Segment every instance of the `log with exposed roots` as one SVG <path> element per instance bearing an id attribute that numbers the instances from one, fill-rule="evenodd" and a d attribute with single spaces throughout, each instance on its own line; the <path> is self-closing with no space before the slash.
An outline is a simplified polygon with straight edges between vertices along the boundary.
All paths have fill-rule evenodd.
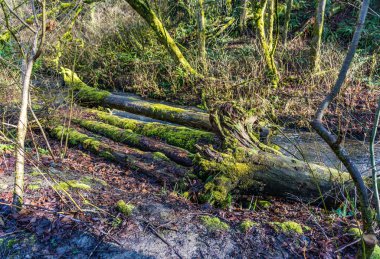
<path id="1" fill-rule="evenodd" d="M 309 163 L 282 155 L 275 147 L 261 142 L 253 130 L 257 128 L 257 117 L 232 103 L 224 103 L 213 108 L 210 112 L 209 119 L 207 115 L 198 111 L 182 108 L 180 112 L 168 105 L 144 100 L 136 97 L 115 96 L 106 91 L 97 90 L 84 84 L 75 74 L 68 70 L 63 70 L 66 83 L 76 91 L 80 102 L 90 106 L 101 105 L 112 107 L 123 108 L 127 111 L 195 127 L 211 129 L 214 133 L 183 127 L 152 122 L 144 122 L 122 118 L 102 112 L 97 111 L 93 112 L 94 116 L 106 123 L 121 128 L 128 129 L 138 134 L 157 138 L 172 145 L 182 147 L 194 153 L 198 151 L 194 164 L 194 172 L 203 182 L 201 197 L 212 203 L 224 205 L 231 193 L 249 194 L 254 193 L 264 193 L 270 195 L 287 197 L 292 196 L 308 202 L 328 197 L 330 202 L 335 200 L 330 197 L 339 197 L 332 192 L 335 191 L 340 192 L 340 186 L 351 186 L 350 177 L 347 173 L 323 166 Z M 179 135 L 175 134 L 178 129 L 184 130 L 186 133 L 181 141 L 176 141 Z M 201 141 L 193 140 L 199 136 L 195 132 L 208 136 Z M 145 147 L 147 151 L 152 143 L 146 143 Z M 187 141 L 192 141 L 190 145 L 186 146 Z M 219 149 L 220 145 L 224 149 Z"/>

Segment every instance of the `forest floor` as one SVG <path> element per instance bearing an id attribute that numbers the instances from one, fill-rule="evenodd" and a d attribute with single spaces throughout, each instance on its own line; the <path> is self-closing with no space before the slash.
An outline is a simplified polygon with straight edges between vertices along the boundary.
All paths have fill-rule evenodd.
<path id="1" fill-rule="evenodd" d="M 357 226 L 357 222 L 351 214 L 341 215 L 335 212 L 325 212 L 320 208 L 297 202 L 292 202 L 270 197 L 251 197 L 252 201 L 271 201 L 269 202 L 255 202 L 254 208 L 241 208 L 241 204 L 232 204 L 231 209 L 217 209 L 208 204 L 198 205 L 184 198 L 182 194 L 164 187 L 146 175 L 106 161 L 78 148 L 68 148 L 65 158 L 53 160 L 48 154 L 41 154 L 38 161 L 35 151 L 28 151 L 27 156 L 37 163 L 27 167 L 25 207 L 19 214 L 12 214 L 9 206 L 12 196 L 13 171 L 15 159 L 11 150 L 3 150 L 0 157 L 1 194 L 0 221 L 0 257 L 29 258 L 40 256 L 49 258 L 64 257 L 83 258 L 87 257 L 102 258 L 269 258 L 309 258 L 313 257 L 332 258 L 340 254 L 347 258 L 354 258 L 356 245 L 351 245 L 337 253 L 334 252 L 357 238 L 348 233 L 348 229 Z M 287 221 L 298 222 L 302 227 L 302 234 L 279 229 L 274 222 L 285 222 Z M 131 216 L 124 216 L 115 209 L 116 204 L 120 199 L 136 207 Z M 76 188 L 71 188 L 67 191 L 76 202 L 77 207 L 64 192 L 56 187 L 63 186 L 61 181 L 74 181 L 78 183 Z M 207 225 L 204 216 L 217 217 L 229 226 L 228 229 Z M 254 222 L 253 226 L 245 231 L 241 230 L 241 222 L 248 219 Z M 55 140 L 50 140 L 55 154 L 59 154 L 62 150 L 60 143 Z M 42 137 L 34 136 L 38 144 L 44 145 Z M 52 185 L 59 191 L 53 190 Z"/>

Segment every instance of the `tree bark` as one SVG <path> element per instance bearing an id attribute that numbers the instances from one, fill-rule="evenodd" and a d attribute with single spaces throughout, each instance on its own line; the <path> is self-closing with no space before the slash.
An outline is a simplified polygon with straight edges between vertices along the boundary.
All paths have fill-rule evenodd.
<path id="1" fill-rule="evenodd" d="M 334 86 L 329 93 L 321 103 L 316 112 L 315 118 L 311 123 L 312 126 L 331 148 L 339 159 L 345 166 L 349 173 L 357 190 L 360 201 L 360 207 L 363 224 L 364 238 L 363 254 L 370 255 L 374 249 L 373 240 L 375 245 L 377 242 L 375 234 L 374 236 L 373 222 L 371 210 L 371 206 L 367 187 L 363 178 L 355 163 L 351 159 L 348 153 L 342 145 L 340 136 L 337 137 L 328 130 L 323 124 L 323 118 L 329 105 L 335 98 L 339 94 L 342 87 L 351 63 L 356 51 L 357 46 L 359 42 L 362 30 L 365 22 L 369 7 L 369 0 L 364 0 L 360 9 L 354 34 L 347 53 L 336 82 Z M 367 240 L 365 238 L 370 236 L 375 237 Z"/>
<path id="2" fill-rule="evenodd" d="M 167 144 L 145 136 L 135 133 L 131 130 L 120 129 L 120 128 L 111 125 L 96 121 L 78 119 L 74 119 L 73 122 L 88 130 L 93 132 L 104 136 L 118 142 L 126 144 L 129 146 L 138 148 L 144 151 L 160 152 L 175 162 L 182 165 L 187 166 L 192 166 L 192 154 L 184 149 L 173 146 Z"/>
<path id="3" fill-rule="evenodd" d="M 239 30 L 242 35 L 246 30 L 247 28 L 247 6 L 248 0 L 239 0 L 239 7 L 238 5 L 239 11 Z"/>
<path id="4" fill-rule="evenodd" d="M 198 50 L 199 48 L 198 54 L 200 62 L 202 66 L 202 70 L 204 74 L 207 73 L 207 61 L 206 42 L 205 19 L 204 4 L 204 0 L 198 0 L 197 16 L 198 36 Z"/>
<path id="5" fill-rule="evenodd" d="M 14 191 L 13 200 L 13 204 L 16 208 L 20 208 L 23 204 L 24 184 L 24 177 L 25 155 L 25 139 L 27 131 L 27 127 L 28 121 L 27 112 L 29 97 L 29 91 L 31 75 L 34 61 L 32 56 L 27 58 L 23 60 L 22 69 L 22 82 L 23 80 L 22 89 L 21 106 L 20 111 L 17 129 L 16 155 L 15 178 Z"/>
<path id="6" fill-rule="evenodd" d="M 311 58 L 312 70 L 317 73 L 320 69 L 320 55 L 321 49 L 320 51 L 321 46 L 323 30 L 325 12 L 326 0 L 319 0 L 318 5 L 316 12 L 315 22 L 314 25 L 313 38 L 311 44 Z"/>
<path id="7" fill-rule="evenodd" d="M 273 39 L 273 35 L 267 38 L 265 30 L 265 14 L 267 6 L 268 0 L 256 1 L 252 0 L 252 7 L 254 16 L 254 20 L 259 33 L 258 37 L 261 45 L 265 62 L 267 66 L 268 76 L 270 79 L 273 88 L 277 88 L 279 80 L 279 77 L 277 69 L 274 58 L 275 46 Z M 270 12 L 270 16 L 274 15 L 274 12 Z M 268 30 L 272 33 L 273 33 L 273 30 Z"/>
<path id="8" fill-rule="evenodd" d="M 154 11 L 149 5 L 147 1 L 139 0 L 126 0 L 133 9 L 145 20 L 154 31 L 158 37 L 159 41 L 165 46 L 170 54 L 177 62 L 181 64 L 184 69 L 190 74 L 194 75 L 198 75 L 197 71 L 193 68 L 184 56 L 172 37 L 170 35 Z"/>
<path id="9" fill-rule="evenodd" d="M 82 104 L 86 106 L 103 106 L 122 110 L 151 117 L 162 120 L 193 127 L 196 128 L 210 130 L 212 129 L 207 113 L 195 109 L 191 110 L 181 106 L 174 106 L 163 103 L 145 100 L 135 95 L 116 95 L 104 90 L 98 90 L 87 85 L 74 73 L 71 70 L 62 68 L 65 83 L 74 90 L 77 91 L 77 100 Z"/>
<path id="10" fill-rule="evenodd" d="M 285 46 L 287 44 L 287 40 L 289 27 L 290 20 L 292 7 L 293 5 L 293 0 L 287 0 L 286 5 L 286 10 L 284 26 L 284 29 L 283 40 Z"/>
<path id="11" fill-rule="evenodd" d="M 195 145 L 212 144 L 217 145 L 219 141 L 216 135 L 210 132 L 203 131 L 181 126 L 170 125 L 154 122 L 143 122 L 138 120 L 123 118 L 98 111 L 92 109 L 91 113 L 95 115 L 96 118 L 108 124 L 121 128 L 129 130 L 142 135 L 159 139 L 171 145 L 183 148 L 193 153 L 197 152 Z"/>
<path id="12" fill-rule="evenodd" d="M 154 153 L 140 151 L 135 149 L 129 148 L 127 153 L 116 151 L 108 145 L 98 140 L 83 133 L 81 133 L 73 129 L 69 129 L 59 126 L 60 127 L 55 127 L 49 130 L 51 136 L 57 139 L 61 139 L 62 136 L 67 134 L 68 138 L 68 143 L 73 146 L 81 145 L 84 149 L 89 151 L 104 158 L 127 166 L 132 169 L 154 177 L 164 183 L 172 184 L 173 185 L 189 173 L 189 169 L 181 166 L 161 156 Z"/>

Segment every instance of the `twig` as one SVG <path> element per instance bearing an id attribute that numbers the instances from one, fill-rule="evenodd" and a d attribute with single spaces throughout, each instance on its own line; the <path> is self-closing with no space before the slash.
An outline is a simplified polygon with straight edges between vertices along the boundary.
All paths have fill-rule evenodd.
<path id="1" fill-rule="evenodd" d="M 172 246 L 168 241 L 164 239 L 164 237 L 158 233 L 150 223 L 146 221 L 143 222 L 146 224 L 147 224 L 147 228 L 148 228 L 163 242 L 171 249 L 172 249 L 177 256 L 181 259 L 183 258 L 175 248 L 175 247 Z"/>
<path id="2" fill-rule="evenodd" d="M 334 253 L 337 253 L 347 248 L 348 247 L 353 245 L 361 241 L 362 239 L 363 238 L 359 238 L 355 240 L 345 245 L 344 245 L 335 251 Z M 380 230 L 378 230 L 374 232 L 376 233 L 374 234 L 378 234 L 380 231 Z"/>

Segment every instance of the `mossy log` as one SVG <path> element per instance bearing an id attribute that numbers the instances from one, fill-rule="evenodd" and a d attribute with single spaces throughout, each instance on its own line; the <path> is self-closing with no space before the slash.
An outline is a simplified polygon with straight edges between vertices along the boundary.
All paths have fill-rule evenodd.
<path id="1" fill-rule="evenodd" d="M 95 138 L 80 132 L 74 129 L 69 129 L 59 126 L 50 129 L 49 131 L 52 137 L 59 139 L 68 137 L 68 143 L 73 146 L 80 146 L 89 151 L 101 157 L 127 166 L 131 169 L 135 170 L 154 177 L 161 182 L 168 184 L 175 184 L 189 173 L 189 169 L 173 162 L 161 153 L 157 152 L 153 153 L 149 152 L 145 152 L 135 149 L 129 148 L 127 153 L 116 151 L 108 145 Z"/>
<path id="2" fill-rule="evenodd" d="M 191 166 L 192 164 L 193 155 L 188 151 L 178 147 L 172 146 L 167 144 L 145 136 L 135 133 L 131 129 L 126 130 L 104 123 L 96 121 L 77 119 L 72 120 L 82 127 L 93 132 L 100 134 L 113 140 L 145 151 L 160 152 L 175 162 L 182 165 L 187 166 Z"/>
<path id="3" fill-rule="evenodd" d="M 323 200 L 329 203 L 334 201 L 329 197 L 338 197 L 332 193 L 335 190 L 338 194 L 341 188 L 337 188 L 350 180 L 349 174 L 330 168 L 297 160 L 283 155 L 275 154 L 263 151 L 249 151 L 245 149 L 240 149 L 240 151 L 234 154 L 221 153 L 209 150 L 205 152 L 214 153 L 213 158 L 205 159 L 204 156 L 198 156 L 197 164 L 198 175 L 204 179 L 212 179 L 204 185 L 204 198 L 211 203 L 223 204 L 228 200 L 228 196 L 231 192 L 235 193 L 250 194 L 266 194 L 280 197 L 295 198 L 308 202 L 315 202 Z"/>
<path id="4" fill-rule="evenodd" d="M 96 89 L 87 85 L 74 73 L 68 69 L 62 68 L 62 73 L 64 78 L 65 84 L 69 86 L 76 91 L 76 95 L 77 99 L 81 104 L 92 107 L 101 105 L 102 106 L 119 109 L 125 111 L 148 116 L 153 118 L 202 129 L 210 130 L 212 129 L 210 124 L 208 114 L 196 109 L 187 109 L 186 107 L 169 105 L 164 103 L 145 100 L 135 95 L 119 95 L 113 94 L 107 91 Z"/>
<path id="5" fill-rule="evenodd" d="M 95 110 L 91 110 L 91 113 L 95 115 L 97 119 L 99 119 L 111 125 L 121 128 L 131 130 L 134 132 L 142 135 L 159 139 L 171 145 L 183 148 L 193 153 L 197 152 L 196 145 L 211 144 L 218 144 L 219 141 L 217 137 L 214 133 L 194 129 L 186 127 L 165 124 L 154 122 L 144 122 L 132 119 L 122 118 L 108 113 Z"/>
<path id="6" fill-rule="evenodd" d="M 203 197 L 208 201 L 220 204 L 225 204 L 231 192 L 238 192 L 246 194 L 255 193 L 264 193 L 269 195 L 286 197 L 293 196 L 305 201 L 315 201 L 321 198 L 328 203 L 335 202 L 330 197 L 339 197 L 330 192 L 337 190 L 338 194 L 341 188 L 335 188 L 341 185 L 351 186 L 349 173 L 340 172 L 335 169 L 309 163 L 285 156 L 275 149 L 260 142 L 252 131 L 254 124 L 256 120 L 251 112 L 245 110 L 233 103 L 224 103 L 211 110 L 211 122 L 217 133 L 224 142 L 224 152 L 219 152 L 210 147 L 199 147 L 200 152 L 195 161 L 197 171 L 200 178 L 208 179 L 205 184 Z"/>

